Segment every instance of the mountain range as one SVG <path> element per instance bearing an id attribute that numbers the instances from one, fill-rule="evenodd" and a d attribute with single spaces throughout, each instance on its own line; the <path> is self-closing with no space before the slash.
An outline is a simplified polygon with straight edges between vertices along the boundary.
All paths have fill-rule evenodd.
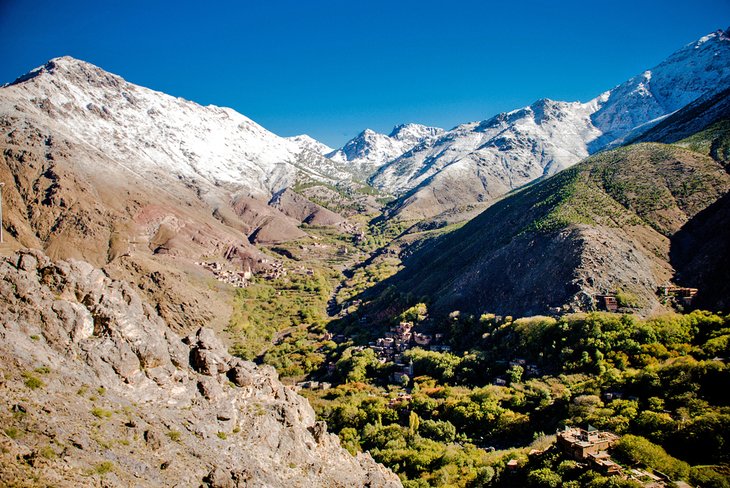
<path id="1" fill-rule="evenodd" d="M 371 185 L 400 196 L 389 210 L 389 215 L 405 219 L 428 218 L 473 202 L 491 202 L 503 195 L 533 180 L 554 174 L 596 152 L 620 141 L 628 135 L 645 130 L 665 117 L 700 97 L 730 87 L 730 37 L 727 32 L 717 31 L 683 47 L 661 63 L 587 102 L 564 102 L 542 99 L 527 107 L 498 115 L 487 120 L 459 125 L 435 138 L 428 140 L 381 166 L 370 179 Z"/>
<path id="2" fill-rule="evenodd" d="M 355 174 L 363 178 L 367 178 L 386 163 L 411 150 L 416 146 L 432 139 L 444 133 L 443 129 L 410 123 L 396 126 L 389 135 L 381 134 L 367 128 L 357 136 L 349 141 L 341 148 L 326 154 L 332 160 L 348 165 Z"/>
<path id="3" fill-rule="evenodd" d="M 281 138 L 233 109 L 201 105 L 136 85 L 86 62 L 68 57 L 56 58 L 0 88 L 0 179 L 3 183 L 3 277 L 0 283 L 2 354 L 8 358 L 0 385 L 19 417 L 40 423 L 44 405 L 62 421 L 34 434 L 42 442 L 72 446 L 75 458 L 94 464 L 102 448 L 123 467 L 116 482 L 121 486 L 139 478 L 152 487 L 178 478 L 211 486 L 284 485 L 295 480 L 334 486 L 401 486 L 397 478 L 366 455 L 349 456 L 315 419 L 306 402 L 281 384 L 273 372 L 231 356 L 214 336 L 229 328 L 236 305 L 299 306 L 305 334 L 320 334 L 313 304 L 327 301 L 327 283 L 363 269 L 372 288 L 354 296 L 360 323 L 369 317 L 368 300 L 386 310 L 389 321 L 405 302 L 426 301 L 433 316 L 456 311 L 523 315 L 588 311 L 601 307 L 600 296 L 618 297 L 624 310 L 647 316 L 668 311 L 678 304 L 658 293 L 660 287 L 677 285 L 698 289 L 694 306 L 728 310 L 730 238 L 730 31 L 716 31 L 682 48 L 656 66 L 587 102 L 537 101 L 530 106 L 446 130 L 412 123 L 396 126 L 388 135 L 366 130 L 337 150 L 305 135 Z M 0 454 L 22 478 L 29 461 L 43 456 L 8 443 Z M 76 423 L 75 408 L 83 409 L 82 420 L 111 419 L 93 439 Z M 47 482 L 84 480 L 84 467 L 67 465 Z M 255 280 L 254 296 L 221 281 L 221 266 L 238 281 Z M 143 442 L 137 452 L 98 440 L 100 435 Z M 49 389 L 27 393 L 29 375 Z M 87 389 L 110 392 L 108 398 L 86 398 Z M 253 327 L 252 313 L 238 317 L 242 329 Z M 290 331 L 275 330 L 265 341 L 279 342 Z M 279 296 L 300 293 L 306 300 L 277 302 Z M 314 255 L 328 272 L 318 275 L 310 265 Z M 125 420 L 105 410 L 123 404 Z M 228 448 L 217 442 L 244 431 Z M 74 424 L 73 432 L 61 431 L 61 423 Z M 331 293 L 334 303 L 345 279 Z M 379 270 L 378 258 L 391 261 Z"/>

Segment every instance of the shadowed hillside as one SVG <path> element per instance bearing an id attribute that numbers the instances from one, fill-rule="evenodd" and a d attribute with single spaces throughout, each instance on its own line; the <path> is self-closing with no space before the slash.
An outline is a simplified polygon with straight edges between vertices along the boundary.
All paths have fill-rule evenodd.
<path id="1" fill-rule="evenodd" d="M 658 144 L 638 144 L 597 155 L 576 166 L 500 201 L 460 229 L 427 244 L 404 261 L 405 269 L 391 280 L 401 291 L 433 298 L 435 310 L 529 314 L 542 313 L 555 309 L 574 310 L 595 308 L 594 297 L 599 294 L 625 292 L 634 307 L 645 313 L 663 308 L 656 296 L 656 287 L 671 280 L 675 272 L 670 259 L 670 239 L 688 222 L 730 190 L 730 178 L 719 163 L 709 157 L 681 147 Z M 705 284 L 694 279 L 692 285 L 701 288 Z"/>

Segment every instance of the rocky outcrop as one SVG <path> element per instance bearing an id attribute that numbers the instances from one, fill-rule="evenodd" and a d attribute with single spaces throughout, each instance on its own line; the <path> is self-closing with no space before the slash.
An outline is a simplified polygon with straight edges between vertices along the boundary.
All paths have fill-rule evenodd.
<path id="1" fill-rule="evenodd" d="M 203 327 L 181 340 L 128 283 L 109 278 L 103 271 L 79 260 L 53 262 L 41 252 L 24 250 L 0 262 L 0 351 L 2 374 L 0 396 L 5 407 L 0 413 L 5 434 L 0 441 L 0 485 L 21 480 L 41 486 L 201 486 L 230 487 L 329 486 L 401 486 L 397 477 L 364 454 L 352 457 L 315 417 L 309 403 L 278 381 L 275 371 L 231 356 L 212 331 Z"/>

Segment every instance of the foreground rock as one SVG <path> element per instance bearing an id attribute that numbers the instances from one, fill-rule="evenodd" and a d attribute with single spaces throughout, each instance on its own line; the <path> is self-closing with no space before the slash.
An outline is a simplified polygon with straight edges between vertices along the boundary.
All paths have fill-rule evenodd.
<path id="1" fill-rule="evenodd" d="M 0 412 L 4 433 L 0 438 L 0 485 L 22 481 L 30 486 L 183 486 L 248 487 L 313 486 L 352 487 L 401 486 L 396 476 L 364 454 L 352 457 L 315 417 L 309 403 L 279 382 L 274 371 L 230 356 L 211 330 L 202 328 L 182 340 L 128 284 L 108 278 L 102 271 L 82 261 L 54 262 L 38 251 L 23 251 L 0 262 L 0 396 L 3 406 Z"/>

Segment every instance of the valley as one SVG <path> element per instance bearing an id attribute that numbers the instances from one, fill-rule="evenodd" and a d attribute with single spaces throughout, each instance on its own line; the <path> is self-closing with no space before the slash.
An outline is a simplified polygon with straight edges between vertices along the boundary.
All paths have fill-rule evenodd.
<path id="1" fill-rule="evenodd" d="M 3 183 L 0 305 L 2 432 L 0 482 L 12 486 L 232 486 L 593 487 L 730 486 L 730 399 L 725 387 L 730 379 L 730 263 L 730 157 L 730 35 L 721 29 L 679 49 L 662 63 L 584 103 L 543 99 L 523 108 L 446 130 L 413 123 L 396 126 L 388 136 L 366 129 L 341 148 L 333 149 L 306 135 L 282 138 L 232 109 L 200 105 L 137 85 L 71 56 L 55 59 L 0 88 L 0 179 Z"/>

